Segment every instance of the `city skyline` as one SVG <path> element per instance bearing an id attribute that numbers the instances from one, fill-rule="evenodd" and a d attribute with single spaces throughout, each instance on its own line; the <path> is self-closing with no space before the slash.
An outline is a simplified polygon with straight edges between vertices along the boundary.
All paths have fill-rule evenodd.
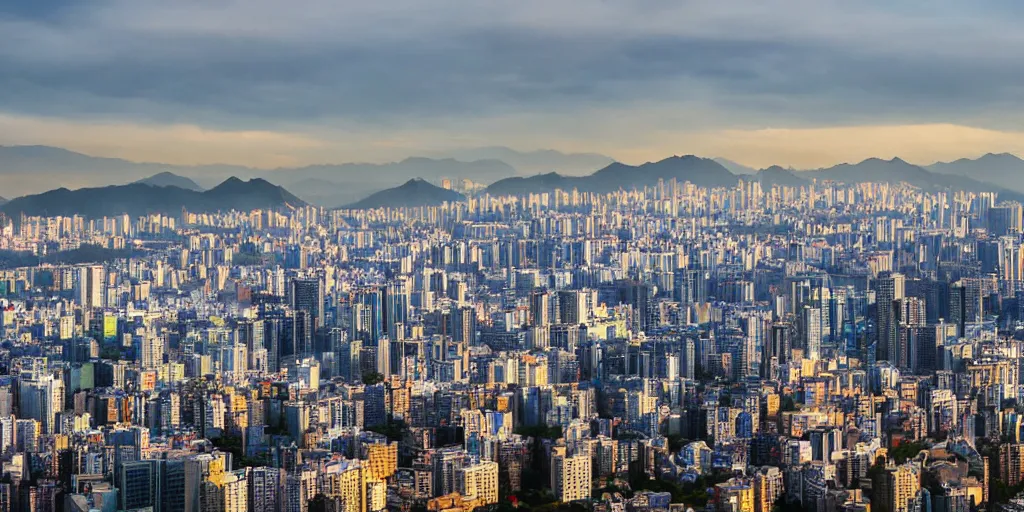
<path id="1" fill-rule="evenodd" d="M 0 2 L 0 512 L 1024 512 L 1024 168 L 1023 3 L 865 0 L 600 0 L 297 0 L 44 0 Z"/>

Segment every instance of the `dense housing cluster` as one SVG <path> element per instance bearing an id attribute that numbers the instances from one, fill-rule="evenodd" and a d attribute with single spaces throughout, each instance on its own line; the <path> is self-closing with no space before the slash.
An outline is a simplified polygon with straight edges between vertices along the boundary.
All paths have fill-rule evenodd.
<path id="1" fill-rule="evenodd" d="M 788 187 L 741 180 L 735 186 L 705 189 L 677 181 L 607 195 L 569 191 L 501 197 L 478 195 L 441 206 L 363 210 L 299 209 L 105 218 L 29 217 L 2 220 L 0 250 L 18 262 L 0 273 L 0 439 L 0 510 L 309 511 L 380 512 L 384 510 L 468 512 L 480 507 L 547 510 L 587 508 L 600 512 L 703 509 L 712 512 L 768 512 L 776 508 L 820 512 L 962 512 L 1009 501 L 1024 485 L 1020 368 L 1023 310 L 1022 206 L 986 193 L 928 192 L 906 185 L 817 182 Z"/>

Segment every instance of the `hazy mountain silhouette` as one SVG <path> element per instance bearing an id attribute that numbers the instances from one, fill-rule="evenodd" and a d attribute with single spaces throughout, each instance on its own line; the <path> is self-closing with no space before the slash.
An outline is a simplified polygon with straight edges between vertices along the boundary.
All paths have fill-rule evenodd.
<path id="1" fill-rule="evenodd" d="M 939 162 L 926 167 L 936 173 L 966 177 L 995 184 L 1015 191 L 1024 192 L 1024 160 L 1010 153 L 1002 153 L 998 154 L 988 153 L 976 159 L 963 158 L 950 162 Z"/>
<path id="2" fill-rule="evenodd" d="M 76 214 L 91 218 L 126 214 L 137 216 L 154 213 L 180 214 L 182 208 L 195 212 L 208 212 L 234 210 L 245 211 L 256 209 L 275 209 L 305 206 L 304 202 L 286 190 L 261 179 L 241 180 L 237 178 L 230 178 L 217 186 L 202 192 L 170 186 L 160 187 L 139 183 L 72 190 L 61 188 L 38 194 L 15 198 L 0 207 L 0 211 L 12 217 L 16 217 L 23 213 L 27 215 L 68 216 Z"/>
<path id="3" fill-rule="evenodd" d="M 997 185 L 980 181 L 967 177 L 936 173 L 898 158 L 887 160 L 876 158 L 870 158 L 855 164 L 846 163 L 824 169 L 797 172 L 797 176 L 846 183 L 862 183 L 866 182 L 885 183 L 899 183 L 903 182 L 928 191 L 950 189 L 977 192 L 988 191 L 997 192 L 1005 189 Z"/>
<path id="4" fill-rule="evenodd" d="M 188 178 L 201 187 L 211 187 L 232 176 L 243 178 L 261 178 L 288 189 L 309 202 L 329 206 L 357 200 L 373 192 L 397 185 L 413 177 L 420 177 L 437 183 L 443 178 L 457 180 L 467 179 L 485 184 L 516 174 L 516 170 L 506 163 L 493 159 L 469 161 L 415 157 L 387 164 L 351 163 L 285 167 L 269 170 L 242 166 L 217 164 L 192 166 L 137 162 L 122 159 L 94 157 L 60 148 L 45 146 L 0 146 L 0 183 L 7 194 L 24 195 L 49 190 L 56 183 L 71 189 L 103 186 L 109 184 L 144 180 L 165 172 Z"/>
<path id="5" fill-rule="evenodd" d="M 188 178 L 165 171 L 141 180 L 136 181 L 135 183 L 144 184 L 159 187 L 171 186 L 194 191 L 203 191 L 204 189 L 192 180 Z"/>
<path id="6" fill-rule="evenodd" d="M 637 166 L 615 162 L 587 176 L 577 177 L 570 177 L 552 173 L 523 178 L 510 178 L 496 182 L 487 188 L 487 192 L 493 195 L 517 195 L 530 192 L 543 192 L 555 189 L 570 190 L 575 189 L 585 192 L 607 193 L 622 190 L 640 189 L 646 186 L 656 186 L 659 180 L 668 181 L 674 178 L 679 182 L 689 182 L 702 187 L 719 187 L 735 185 L 739 179 L 715 161 L 690 155 L 670 157 L 656 162 L 650 162 Z"/>
<path id="7" fill-rule="evenodd" d="M 382 164 L 358 164 L 320 165 L 272 171 L 271 180 L 287 188 L 312 203 L 331 207 L 356 201 L 371 193 L 401 184 L 415 176 L 436 184 L 444 178 L 455 180 L 468 179 L 477 183 L 488 184 L 516 173 L 514 168 L 499 160 L 479 160 L 468 162 L 451 159 L 436 159 L 416 157 L 392 163 Z"/>
<path id="8" fill-rule="evenodd" d="M 552 172 L 573 176 L 589 174 L 614 162 L 613 158 L 597 153 L 568 153 L 547 149 L 531 151 L 520 151 L 502 146 L 470 148 L 441 153 L 447 156 L 465 161 L 482 160 L 499 160 L 512 166 L 522 175 L 544 174 Z"/>
<path id="9" fill-rule="evenodd" d="M 384 207 L 389 208 L 428 206 L 439 205 L 446 202 L 455 202 L 465 200 L 465 196 L 457 192 L 439 187 L 419 178 L 414 178 L 399 186 L 377 192 L 362 200 L 343 207 L 349 209 L 371 209 Z"/>
<path id="10" fill-rule="evenodd" d="M 739 175 L 751 175 L 759 173 L 757 169 L 720 157 L 712 159 L 727 169 L 734 174 Z"/>
<path id="11" fill-rule="evenodd" d="M 763 188 L 774 185 L 794 187 L 804 186 L 810 183 L 809 180 L 788 169 L 783 168 L 780 166 L 772 166 L 756 172 L 755 178 L 761 183 Z"/>
<path id="12" fill-rule="evenodd" d="M 827 168 L 797 172 L 773 166 L 758 172 L 729 160 L 679 156 L 635 166 L 614 162 L 602 154 L 567 154 L 549 150 L 522 152 L 503 147 L 468 149 L 450 153 L 464 159 L 416 157 L 385 164 L 357 163 L 315 165 L 268 170 L 232 165 L 184 166 L 95 157 L 49 146 L 0 146 L 0 186 L 7 197 L 47 190 L 58 182 L 73 201 L 78 201 L 77 189 L 108 190 L 107 184 L 139 180 L 131 185 L 169 187 L 196 192 L 204 186 L 212 187 L 230 177 L 257 178 L 281 187 L 295 201 L 279 198 L 281 203 L 307 202 L 329 207 L 355 202 L 375 192 L 387 190 L 416 176 L 437 184 L 444 178 L 490 184 L 486 191 L 495 195 L 515 195 L 559 189 L 602 193 L 656 185 L 659 180 L 687 181 L 702 187 L 732 186 L 740 179 L 756 179 L 765 184 L 800 186 L 808 180 L 829 180 L 848 183 L 874 182 L 907 183 L 928 190 L 995 191 L 1008 198 L 1024 197 L 1024 161 L 1011 154 L 989 154 L 974 160 L 964 159 L 922 167 L 897 159 L 870 158 L 856 164 L 842 164 Z M 99 192 L 103 198 L 132 211 L 149 211 L 145 205 Z M 60 190 L 27 196 L 41 200 L 33 211 L 61 209 L 58 203 L 46 201 Z M 108 211 L 118 208 L 84 204 L 84 200 L 67 207 L 67 211 Z M 189 202 L 173 193 L 164 201 L 155 198 L 152 209 L 161 209 L 169 203 Z M 526 177 L 517 176 L 522 169 L 549 169 L 561 172 L 545 172 Z M 38 204 L 23 197 L 7 202 L 29 206 Z M 575 171 L 600 168 L 588 174 L 574 177 Z M 505 161 L 493 157 L 501 157 L 519 163 L 519 169 Z M 214 207 L 200 201 L 197 211 Z M 227 208 L 244 206 L 239 203 L 221 206 Z"/>

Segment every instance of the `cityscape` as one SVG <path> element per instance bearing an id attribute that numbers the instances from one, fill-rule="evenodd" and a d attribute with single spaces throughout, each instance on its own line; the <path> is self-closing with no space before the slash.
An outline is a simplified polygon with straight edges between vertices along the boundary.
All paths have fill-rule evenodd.
<path id="1" fill-rule="evenodd" d="M 1019 376 L 1024 320 L 1022 206 L 987 192 L 926 191 L 905 183 L 809 181 L 798 186 L 770 184 L 765 171 L 718 188 L 673 179 L 607 193 L 566 190 L 497 196 L 412 180 L 416 195 L 384 195 L 416 202 L 445 191 L 460 198 L 429 205 L 330 209 L 308 205 L 234 211 L 103 217 L 7 215 L 2 223 L 0 249 L 40 260 L 0 272 L 4 375 L 0 388 L 1 505 L 8 510 L 440 511 L 507 510 L 654 510 L 867 512 L 965 511 L 1008 503 L 1024 486 Z M 680 172 L 714 163 L 691 156 L 676 160 Z"/>
<path id="2" fill-rule="evenodd" d="M 44 2 L 0 1 L 0 512 L 1024 512 L 1024 189 L 1021 6 L 1014 2 L 846 2 L 839 0 L 632 1 L 328 0 L 107 0 Z"/>

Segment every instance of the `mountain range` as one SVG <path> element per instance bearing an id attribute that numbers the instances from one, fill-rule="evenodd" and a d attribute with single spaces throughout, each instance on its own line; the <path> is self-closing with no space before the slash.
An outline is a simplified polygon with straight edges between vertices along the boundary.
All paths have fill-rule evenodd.
<path id="1" fill-rule="evenodd" d="M 349 205 L 341 207 L 348 209 L 362 209 L 434 206 L 449 202 L 463 201 L 467 198 L 463 194 L 436 186 L 420 178 L 416 178 L 408 181 L 402 185 L 375 193 L 364 199 Z"/>
<path id="2" fill-rule="evenodd" d="M 614 159 L 608 156 L 596 153 L 564 153 L 559 151 L 546 149 L 531 151 L 520 151 L 501 146 L 462 149 L 438 154 L 439 157 L 453 158 L 464 161 L 485 160 L 499 160 L 508 164 L 516 170 L 518 174 L 525 176 L 555 172 L 571 176 L 585 175 L 613 163 Z"/>
<path id="3" fill-rule="evenodd" d="M 717 158 L 712 159 L 727 169 L 734 174 L 741 175 L 752 175 L 757 173 L 758 169 L 741 164 L 735 162 L 724 158 Z"/>
<path id="4" fill-rule="evenodd" d="M 56 183 L 70 189 L 104 186 L 113 183 L 129 183 L 169 173 L 191 180 L 192 184 L 158 181 L 153 184 L 179 186 L 183 188 L 200 190 L 204 187 L 211 187 L 230 177 L 261 178 L 288 189 L 307 202 L 329 207 L 358 200 L 369 194 L 398 184 L 416 176 L 437 183 L 443 178 L 455 180 L 467 179 L 483 185 L 517 174 L 531 174 L 536 170 L 559 170 L 569 174 L 592 171 L 611 162 L 612 158 L 594 154 L 567 154 L 550 150 L 523 152 L 501 147 L 468 149 L 441 154 L 434 158 L 414 157 L 391 163 L 355 163 L 327 164 L 263 169 L 234 165 L 218 164 L 191 166 L 129 161 L 124 159 L 96 157 L 61 148 L 46 146 L 0 146 L 0 184 L 6 193 L 16 196 L 49 190 Z M 504 160 L 515 162 L 512 166 Z"/>
<path id="5" fill-rule="evenodd" d="M 565 190 L 577 189 L 584 192 L 607 193 L 622 189 L 640 188 L 656 185 L 659 180 L 668 181 L 674 178 L 679 182 L 688 181 L 700 187 L 718 187 L 735 185 L 738 177 L 713 160 L 690 155 L 670 157 L 660 161 L 647 163 L 637 166 L 614 162 L 590 175 L 577 177 L 564 176 L 556 173 L 548 173 L 526 178 L 514 177 L 498 181 L 487 187 L 486 191 L 493 195 L 516 195 L 531 192 L 549 191 L 558 188 Z"/>
<path id="6" fill-rule="evenodd" d="M 783 168 L 780 166 L 772 166 L 755 172 L 754 177 L 761 183 L 762 187 L 766 188 L 774 185 L 796 187 L 802 186 L 807 184 L 811 181 L 806 177 L 801 176 L 798 172 Z"/>
<path id="7" fill-rule="evenodd" d="M 673 179 L 703 187 L 733 187 L 740 179 L 758 181 L 764 186 L 798 186 L 824 180 L 851 183 L 874 182 L 905 182 L 925 190 L 997 191 L 1003 199 L 1024 200 L 1024 161 L 1011 154 L 989 154 L 973 160 L 967 159 L 918 166 L 897 158 L 887 160 L 876 158 L 819 169 L 798 171 L 775 166 L 757 170 L 723 159 L 710 159 L 689 155 L 672 157 L 635 166 L 617 162 L 606 163 L 596 171 L 578 176 L 554 171 L 519 177 L 517 168 L 500 159 L 484 158 L 469 161 L 418 157 L 385 164 L 358 164 L 320 165 L 271 170 L 226 165 L 178 166 L 93 157 L 49 146 L 0 146 L 0 191 L 18 194 L 18 184 L 34 180 L 41 186 L 59 183 L 63 188 L 0 201 L 0 212 L 55 215 L 77 213 L 88 216 L 177 212 L 183 207 L 193 211 L 291 207 L 312 203 L 328 207 L 367 208 L 437 204 L 463 199 L 461 194 L 435 186 L 444 178 L 467 179 L 479 184 L 491 183 L 484 191 L 493 195 L 520 195 L 557 189 L 602 193 L 652 186 Z M 498 156 L 514 160 L 522 166 L 580 166 L 587 162 L 605 162 L 609 158 L 593 154 L 565 154 L 551 151 L 521 152 L 501 147 L 462 151 L 459 155 L 467 157 Z M 77 184 L 106 178 L 112 183 L 133 182 L 111 186 L 85 186 Z M 205 192 L 202 185 L 236 170 L 240 177 L 230 174 Z"/>
<path id="8" fill-rule="evenodd" d="M 68 216 L 76 214 L 91 218 L 124 214 L 138 216 L 154 213 L 179 214 L 182 208 L 195 212 L 209 212 L 231 210 L 245 211 L 255 209 L 300 207 L 307 204 L 283 188 L 258 178 L 245 181 L 238 178 L 229 178 L 212 189 L 205 191 L 188 190 L 174 186 L 157 186 L 141 183 L 72 190 L 61 188 L 38 194 L 15 198 L 0 206 L 0 211 L 14 218 L 23 213 L 27 215 Z"/>
<path id="9" fill-rule="evenodd" d="M 356 201 L 374 192 L 392 187 L 413 177 L 418 177 L 438 184 L 443 178 L 455 180 L 468 179 L 478 183 L 486 184 L 517 173 L 514 168 L 499 160 L 478 160 L 466 162 L 453 159 L 434 159 L 422 157 L 413 157 L 397 162 L 382 164 L 359 164 L 319 165 L 290 169 L 280 169 L 266 173 L 267 179 L 288 189 L 311 203 L 331 207 Z"/>
<path id="10" fill-rule="evenodd" d="M 1007 153 L 994 154 L 989 153 L 977 159 L 968 159 L 964 158 L 949 162 L 940 162 L 927 166 L 927 169 L 937 173 L 971 178 L 1020 192 L 1024 192 L 1024 160 L 1014 155 Z"/>
<path id="11" fill-rule="evenodd" d="M 200 192 L 205 189 L 190 179 L 167 171 L 165 171 L 141 180 L 137 181 L 133 183 L 148 185 L 156 187 L 175 187 Z"/>

